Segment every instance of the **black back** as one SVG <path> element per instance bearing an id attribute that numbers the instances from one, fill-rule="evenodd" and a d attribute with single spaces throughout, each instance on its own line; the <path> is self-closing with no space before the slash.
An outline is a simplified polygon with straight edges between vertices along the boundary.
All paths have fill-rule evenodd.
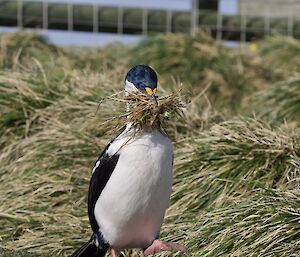
<path id="1" fill-rule="evenodd" d="M 99 226 L 96 220 L 94 211 L 96 203 L 100 195 L 107 183 L 114 169 L 117 164 L 119 157 L 117 153 L 111 156 L 107 155 L 107 151 L 110 145 L 126 128 L 126 125 L 121 130 L 119 134 L 107 145 L 100 155 L 96 163 L 100 161 L 98 166 L 93 173 L 91 179 L 90 179 L 88 199 L 88 212 L 90 224 L 92 229 L 94 233 L 99 233 Z"/>
<path id="2" fill-rule="evenodd" d="M 94 211 L 96 203 L 100 195 L 108 181 L 117 163 L 119 158 L 118 154 L 112 155 L 114 156 L 109 156 L 106 152 L 110 144 L 104 149 L 104 150 L 97 161 L 100 161 L 100 163 L 93 173 L 91 178 L 89 187 L 88 204 L 88 209 L 89 219 L 93 232 L 95 233 L 99 231 L 99 227 L 96 220 Z"/>

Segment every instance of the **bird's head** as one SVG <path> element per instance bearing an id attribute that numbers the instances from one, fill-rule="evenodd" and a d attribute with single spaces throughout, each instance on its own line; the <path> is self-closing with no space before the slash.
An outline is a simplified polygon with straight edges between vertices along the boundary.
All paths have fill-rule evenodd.
<path id="1" fill-rule="evenodd" d="M 138 90 L 144 93 L 157 103 L 157 98 L 155 94 L 157 90 L 157 76 L 155 71 L 150 67 L 146 65 L 136 65 L 129 70 L 125 78 L 125 91 L 129 93 L 133 92 Z"/>

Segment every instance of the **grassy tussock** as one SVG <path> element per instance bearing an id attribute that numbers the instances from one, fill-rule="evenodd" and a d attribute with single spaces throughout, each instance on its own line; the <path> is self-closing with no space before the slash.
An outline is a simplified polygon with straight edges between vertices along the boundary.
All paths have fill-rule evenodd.
<path id="1" fill-rule="evenodd" d="M 296 122 L 295 126 L 300 120 L 300 79 L 297 75 L 297 77 L 290 77 L 289 79 L 274 84 L 268 88 L 257 93 L 254 97 L 254 103 L 256 106 L 255 108 L 258 114 L 265 118 L 267 118 L 271 121 L 276 122 Z"/>
<path id="2" fill-rule="evenodd" d="M 63 53 L 59 48 L 48 44 L 47 45 L 44 39 L 40 37 L 36 34 L 30 34 L 23 32 L 18 33 L 9 33 L 1 35 L 0 40 L 0 67 L 3 69 L 12 68 L 16 68 L 21 65 L 28 66 L 32 64 L 37 60 L 46 64 L 55 62 L 55 58 Z"/>
<path id="3" fill-rule="evenodd" d="M 39 64 L 39 69 L 35 70 L 37 66 L 31 66 L 30 68 L 15 72 L 10 70 L 0 72 L 0 104 L 1 108 L 0 127 L 0 132 L 3 136 L 1 139 L 3 143 L 1 147 L 17 138 L 26 137 L 43 127 L 44 121 L 55 117 L 57 119 L 64 121 L 68 117 L 71 119 L 83 115 L 82 117 L 88 120 L 94 117 L 97 106 L 97 102 L 105 95 L 111 94 L 116 90 L 120 90 L 118 76 L 113 72 L 104 74 L 83 70 L 84 71 L 68 69 L 64 67 L 49 70 Z M 114 105 L 108 107 L 104 104 L 101 113 L 101 119 L 108 119 L 111 113 L 118 109 Z"/>
<path id="4" fill-rule="evenodd" d="M 277 188 L 288 189 L 299 188 L 300 146 L 300 142 L 299 131 L 284 131 L 271 129 L 268 125 L 252 119 L 225 122 L 214 126 L 209 130 L 198 134 L 183 148 L 177 158 L 177 164 L 175 182 L 175 190 L 172 200 L 173 204 L 171 208 L 184 208 L 188 211 L 198 211 L 199 208 L 214 205 L 219 206 L 249 194 L 257 187 Z"/>
<path id="5" fill-rule="evenodd" d="M 66 77 L 56 77 L 53 73 L 46 76 L 43 71 L 26 73 L 27 72 L 11 72 L 0 72 L 0 105 L 2 106 L 0 122 L 0 130 L 4 135 L 6 130 L 10 134 L 15 134 L 23 137 L 28 135 L 31 125 L 37 122 L 38 118 L 36 114 L 39 110 L 45 108 L 53 103 L 67 93 L 68 88 L 58 82 Z"/>
<path id="6" fill-rule="evenodd" d="M 93 164 L 95 156 L 99 154 L 101 142 L 93 133 L 92 129 L 83 130 L 87 124 L 80 126 L 76 123 L 70 126 L 56 122 L 56 124 L 47 124 L 47 129 L 17 142 L 4 149 L 2 156 L 1 182 L 5 182 L 0 190 L 1 200 L 1 218 L 0 223 L 3 228 L 0 233 L 1 238 L 6 241 L 5 246 L 12 249 L 26 249 L 39 254 L 46 253 L 58 255 L 62 252 L 73 249 L 85 240 L 90 233 L 86 212 L 86 198 L 88 181 L 90 176 L 90 168 Z"/>
<path id="7" fill-rule="evenodd" d="M 132 50 L 131 54 L 134 55 L 133 63 L 145 62 L 151 64 L 162 76 L 163 81 L 169 85 L 172 77 L 182 81 L 187 84 L 184 92 L 192 97 L 204 91 L 211 104 L 218 110 L 225 110 L 230 112 L 236 113 L 242 103 L 242 99 L 249 93 L 264 87 L 265 79 L 257 77 L 256 71 L 259 70 L 258 65 L 261 65 L 256 63 L 256 67 L 239 53 L 231 50 L 217 43 L 211 38 L 205 34 L 201 33 L 195 37 L 191 37 L 183 34 L 177 35 L 170 34 L 157 36 L 147 39 Z"/>
<path id="8" fill-rule="evenodd" d="M 180 232 L 180 237 L 192 251 L 191 256 L 256 256 L 287 256 L 298 256 L 300 252 L 300 236 L 299 232 L 300 210 L 299 206 L 300 196 L 298 190 L 287 191 L 259 189 L 253 192 L 252 197 L 241 198 L 225 207 L 215 208 L 200 212 L 197 216 L 190 217 L 189 214 L 183 213 L 179 216 L 170 216 L 167 218 L 173 222 L 165 226 L 168 236 Z"/>
<path id="9" fill-rule="evenodd" d="M 25 251 L 16 251 L 5 249 L 1 249 L 0 247 L 0 257 L 6 257 L 10 256 L 19 257 L 38 257 L 34 254 L 31 254 Z M 44 255 L 45 257 L 47 256 L 45 255 Z"/>
<path id="10" fill-rule="evenodd" d="M 285 77 L 288 75 L 292 75 L 297 72 L 298 74 L 300 70 L 299 65 L 300 58 L 300 45 L 298 40 L 291 37 L 275 36 L 276 37 L 271 37 L 262 42 L 259 46 L 259 51 L 260 55 L 263 59 L 264 65 L 268 66 L 273 69 L 277 73 L 281 74 Z"/>

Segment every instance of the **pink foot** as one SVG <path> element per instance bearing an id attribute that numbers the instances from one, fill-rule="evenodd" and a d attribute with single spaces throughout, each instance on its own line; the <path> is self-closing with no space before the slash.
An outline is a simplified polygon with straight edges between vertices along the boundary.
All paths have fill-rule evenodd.
<path id="1" fill-rule="evenodd" d="M 113 248 L 111 248 L 111 257 L 117 257 L 117 251 Z"/>
<path id="2" fill-rule="evenodd" d="M 183 252 L 187 252 L 188 251 L 187 248 L 178 243 L 169 243 L 163 242 L 159 240 L 154 240 L 152 244 L 146 250 L 145 248 L 144 255 L 146 256 L 160 252 L 165 251 L 170 251 L 174 250 Z"/>

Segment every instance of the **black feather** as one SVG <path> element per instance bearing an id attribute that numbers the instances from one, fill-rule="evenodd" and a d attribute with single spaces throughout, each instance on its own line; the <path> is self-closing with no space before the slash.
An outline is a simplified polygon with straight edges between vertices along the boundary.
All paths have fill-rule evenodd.
<path id="1" fill-rule="evenodd" d="M 93 231 L 96 232 L 100 229 L 95 218 L 95 214 L 94 211 L 96 203 L 100 195 L 108 181 L 118 161 L 119 157 L 120 156 L 116 154 L 112 156 L 110 156 L 105 153 L 106 154 L 103 154 L 99 160 L 100 162 L 99 166 L 96 168 L 91 178 L 90 183 L 89 189 L 88 204 L 88 211 L 90 223 Z"/>
<path id="2" fill-rule="evenodd" d="M 109 246 L 110 245 L 106 244 L 101 247 L 97 247 L 92 237 L 88 242 L 83 245 L 70 256 L 71 257 L 104 257 L 108 249 L 109 249 Z"/>
<path id="3" fill-rule="evenodd" d="M 90 224 L 92 229 L 94 233 L 99 233 L 99 226 L 96 220 L 94 211 L 96 203 L 100 195 L 107 183 L 119 159 L 119 155 L 117 154 L 110 156 L 107 153 L 107 151 L 112 142 L 126 129 L 125 125 L 120 132 L 105 148 L 100 155 L 96 163 L 99 161 L 100 162 L 98 166 L 93 173 L 90 180 L 88 200 L 88 212 Z"/>
<path id="4" fill-rule="evenodd" d="M 73 253 L 70 257 L 104 257 L 106 253 L 109 248 L 109 244 L 103 237 L 98 224 L 96 220 L 94 211 L 96 203 L 100 195 L 107 183 L 118 161 L 119 157 L 117 153 L 111 156 L 106 153 L 110 145 L 115 139 L 115 137 L 106 147 L 101 153 L 96 163 L 99 161 L 99 165 L 95 169 L 90 180 L 89 188 L 88 203 L 88 213 L 91 226 L 93 231 L 93 235 L 90 240 Z M 126 127 L 124 127 L 118 136 L 124 131 Z"/>

